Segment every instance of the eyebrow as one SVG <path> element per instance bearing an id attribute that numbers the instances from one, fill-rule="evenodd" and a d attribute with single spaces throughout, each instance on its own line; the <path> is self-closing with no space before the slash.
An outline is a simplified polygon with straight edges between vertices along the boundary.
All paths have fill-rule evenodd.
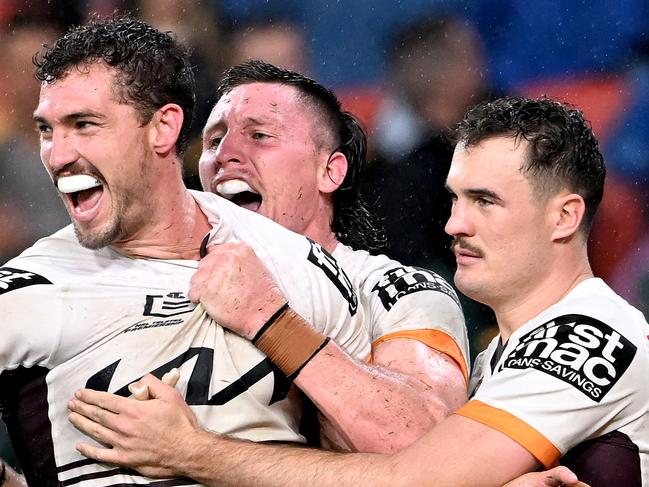
<path id="1" fill-rule="evenodd" d="M 81 118 L 91 118 L 106 119 L 106 115 L 92 111 L 83 111 L 79 112 L 76 112 L 65 115 L 62 119 L 63 124 L 68 124 L 77 120 Z M 36 123 L 43 123 L 48 124 L 47 120 L 43 117 L 35 113 L 34 112 L 33 119 Z"/>
<path id="2" fill-rule="evenodd" d="M 484 188 L 469 188 L 461 191 L 464 195 L 469 196 L 475 198 L 483 197 L 487 197 L 495 201 L 502 201 L 502 198 L 495 192 L 491 190 Z M 445 188 L 450 194 L 455 194 L 455 190 L 454 192 L 447 183 L 444 184 Z"/>
<path id="3" fill-rule="evenodd" d="M 244 126 L 252 125 L 256 125 L 260 126 L 272 124 L 273 122 L 269 120 L 262 119 L 248 116 L 244 120 Z M 208 133 L 217 129 L 221 126 L 225 125 L 225 123 L 220 121 L 219 122 L 213 123 L 205 126 L 202 133 L 204 138 Z"/>

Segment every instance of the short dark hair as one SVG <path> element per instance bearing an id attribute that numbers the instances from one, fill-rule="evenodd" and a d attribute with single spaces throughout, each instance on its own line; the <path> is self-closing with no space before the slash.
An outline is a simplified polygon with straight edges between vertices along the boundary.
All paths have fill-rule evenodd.
<path id="1" fill-rule="evenodd" d="M 502 136 L 528 141 L 527 160 L 523 162 L 521 169 L 528 177 L 536 193 L 542 198 L 552 195 L 563 189 L 567 189 L 583 197 L 586 207 L 585 214 L 581 225 L 585 236 L 590 230 L 595 213 L 602 199 L 606 172 L 603 157 L 590 125 L 584 118 L 580 110 L 548 98 L 532 99 L 520 97 L 504 97 L 491 102 L 481 103 L 469 109 L 456 129 L 455 141 L 471 148 L 490 138 Z"/>
<path id="2" fill-rule="evenodd" d="M 35 77 L 40 81 L 53 82 L 66 76 L 72 68 L 82 68 L 93 62 L 102 62 L 118 71 L 116 87 L 122 102 L 132 103 L 136 108 L 143 123 L 148 123 L 157 109 L 168 103 L 177 103 L 183 110 L 184 118 L 176 146 L 179 155 L 183 154 L 188 145 L 191 125 L 193 121 L 195 101 L 195 82 L 187 50 L 167 33 L 161 32 L 142 21 L 126 17 L 107 19 L 93 18 L 88 24 L 72 28 L 51 46 L 47 46 L 33 58 L 36 68 Z"/>
<path id="3" fill-rule="evenodd" d="M 259 60 L 253 60 L 234 66 L 226 71 L 216 90 L 216 102 L 238 86 L 254 83 L 274 83 L 294 87 L 303 101 L 319 114 L 325 133 L 321 136 L 314 134 L 315 142 L 323 149 L 343 153 L 348 160 L 348 170 L 345 178 L 341 185 L 333 194 L 334 215 L 331 226 L 339 241 L 356 249 L 369 250 L 381 250 L 385 245 L 386 239 L 384 230 L 363 199 L 359 187 L 360 178 L 367 161 L 367 138 L 365 132 L 354 115 L 341 109 L 341 104 L 334 93 L 312 79 L 293 71 L 287 70 Z"/>

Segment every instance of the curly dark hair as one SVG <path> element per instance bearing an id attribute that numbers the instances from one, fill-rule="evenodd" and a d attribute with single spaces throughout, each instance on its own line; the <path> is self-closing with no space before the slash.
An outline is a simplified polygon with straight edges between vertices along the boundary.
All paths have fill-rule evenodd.
<path id="1" fill-rule="evenodd" d="M 320 149 L 328 147 L 331 153 L 340 152 L 347 158 L 348 166 L 346 177 L 340 186 L 333 194 L 333 202 L 334 214 L 331 226 L 339 241 L 356 249 L 375 251 L 383 250 L 387 241 L 383 227 L 365 202 L 359 188 L 360 179 L 367 160 L 367 135 L 354 115 L 341 109 L 341 104 L 334 93 L 312 79 L 293 71 L 287 70 L 259 60 L 252 60 L 233 67 L 227 70 L 217 87 L 216 94 L 216 102 L 236 87 L 257 82 L 282 84 L 296 88 L 302 101 L 322 117 L 317 125 L 325 130 L 314 132 L 314 140 Z"/>
<path id="2" fill-rule="evenodd" d="M 491 102 L 481 103 L 469 109 L 455 131 L 455 141 L 469 147 L 474 147 L 487 139 L 500 136 L 522 139 L 528 142 L 527 160 L 522 163 L 521 171 L 527 175 L 537 195 L 542 198 L 555 194 L 560 190 L 567 189 L 583 197 L 586 207 L 581 227 L 585 236 L 589 233 L 595 213 L 602 199 L 606 172 L 603 157 L 590 125 L 584 118 L 580 110 L 548 98 L 532 99 L 520 97 L 504 97 Z"/>
<path id="3" fill-rule="evenodd" d="M 167 33 L 161 32 L 141 21 L 128 17 L 107 19 L 94 18 L 88 24 L 72 28 L 51 46 L 46 46 L 33 59 L 36 69 L 35 76 L 38 80 L 50 83 L 63 78 L 74 68 L 83 69 L 93 62 L 102 62 L 117 71 L 116 86 L 120 102 L 131 103 L 137 108 L 142 124 L 148 123 L 157 109 L 168 103 L 178 104 L 183 110 L 184 119 L 176 146 L 177 154 L 182 155 L 187 147 L 191 125 L 193 121 L 195 101 L 195 81 L 187 50 Z"/>

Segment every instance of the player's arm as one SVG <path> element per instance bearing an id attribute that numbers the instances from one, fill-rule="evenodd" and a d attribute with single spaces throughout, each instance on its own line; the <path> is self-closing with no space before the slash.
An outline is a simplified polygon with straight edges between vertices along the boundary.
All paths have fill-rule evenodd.
<path id="1" fill-rule="evenodd" d="M 504 487 L 590 487 L 586 483 L 579 481 L 574 472 L 564 466 L 559 466 L 549 470 L 540 472 L 534 472 L 528 473 L 508 483 Z"/>
<path id="2" fill-rule="evenodd" d="M 8 465 L 4 461 L 0 459 L 0 487 L 27 487 L 27 484 L 23 476 L 19 474 Z"/>
<path id="3" fill-rule="evenodd" d="M 202 260 L 192 282 L 190 297 L 194 302 L 201 302 L 208 312 L 218 323 L 253 341 L 277 365 L 309 396 L 349 447 L 359 451 L 387 452 L 396 451 L 413 442 L 467 399 L 465 379 L 457 363 L 444 354 L 414 340 L 401 339 L 384 342 L 374 352 L 375 367 L 354 360 L 334 342 L 328 342 L 321 350 L 325 337 L 313 330 L 301 317 L 281 315 L 276 321 L 275 313 L 286 300 L 254 252 L 246 244 L 227 244 L 212 247 L 208 256 Z M 270 320 L 273 328 L 266 328 Z M 285 366 L 287 356 L 290 363 Z"/>
<path id="4" fill-rule="evenodd" d="M 518 476 L 536 469 L 540 465 L 529 452 L 505 435 L 472 419 L 453 414 L 411 446 L 395 454 L 340 454 L 303 448 L 265 445 L 228 439 L 199 428 L 191 411 L 182 401 L 178 393 L 152 376 L 147 376 L 144 380 L 155 399 L 148 401 L 136 401 L 98 391 L 82 390 L 70 404 L 72 422 L 78 429 L 112 448 L 84 444 L 78 445 L 79 451 L 86 456 L 104 462 L 130 466 L 149 476 L 187 476 L 208 485 L 293 486 L 401 486 L 501 486 Z M 178 446 L 173 453 L 173 468 L 159 468 L 168 461 L 167 449 L 151 445 L 153 436 L 166 436 L 171 431 Z M 151 428 L 152 418 L 165 418 L 156 430 Z M 149 424 L 145 429 L 139 421 L 130 420 L 137 416 L 144 417 Z M 154 468 L 149 468 L 152 456 L 157 456 Z M 143 434 L 149 436 L 148 441 L 140 438 Z"/>
<path id="5" fill-rule="evenodd" d="M 374 365 L 368 365 L 352 359 L 337 344 L 331 343 L 306 365 L 295 380 L 296 385 L 310 397 L 326 418 L 323 429 L 329 443 L 334 442 L 338 448 L 347 447 L 357 451 L 376 452 L 391 452 L 400 450 L 415 441 L 466 401 L 466 384 L 461 370 L 454 360 L 418 341 L 406 339 L 396 339 L 380 344 L 375 350 L 373 356 Z M 345 444 L 341 445 L 337 433 L 341 436 Z"/>

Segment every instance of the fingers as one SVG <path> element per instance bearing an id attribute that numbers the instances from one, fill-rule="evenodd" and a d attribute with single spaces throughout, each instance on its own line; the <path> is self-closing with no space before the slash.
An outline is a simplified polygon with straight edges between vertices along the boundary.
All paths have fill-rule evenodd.
<path id="1" fill-rule="evenodd" d="M 79 431 L 92 438 L 103 445 L 113 446 L 116 441 L 116 436 L 114 432 L 99 422 L 89 418 L 78 412 L 72 411 L 68 417 L 69 420 Z"/>
<path id="2" fill-rule="evenodd" d="M 145 401 L 154 397 L 152 396 L 147 383 L 143 381 L 144 377 L 137 382 L 134 382 L 128 385 L 128 390 L 131 391 L 132 396 L 131 397 L 140 401 Z M 180 377 L 180 371 L 175 367 L 161 377 L 163 382 L 171 387 L 175 387 Z"/>
<path id="3" fill-rule="evenodd" d="M 180 373 L 178 369 L 177 368 L 173 368 L 168 372 L 163 375 L 161 381 L 169 385 L 171 387 L 175 387 L 175 386 L 180 378 Z"/>
<path id="4" fill-rule="evenodd" d="M 560 466 L 550 469 L 547 474 L 552 477 L 556 480 L 560 482 L 569 483 L 573 483 L 578 481 L 577 477 L 571 470 L 564 466 Z"/>
<path id="5" fill-rule="evenodd" d="M 93 421 L 109 427 L 114 427 L 116 419 L 120 410 L 118 399 L 124 401 L 125 399 L 111 394 L 85 389 L 81 389 L 75 393 L 75 397 L 68 402 L 68 409 Z"/>
<path id="6" fill-rule="evenodd" d="M 75 398 L 89 405 L 97 406 L 102 409 L 115 413 L 119 413 L 126 405 L 127 399 L 107 392 L 97 391 L 90 389 L 80 389 L 75 392 Z"/>
<path id="7" fill-rule="evenodd" d="M 151 398 L 148 386 L 144 385 L 138 385 L 138 383 L 132 383 L 128 385 L 128 389 L 132 394 L 131 398 L 142 401 L 147 400 Z"/>
<path id="8" fill-rule="evenodd" d="M 178 394 L 174 387 L 180 378 L 180 374 L 178 368 L 174 368 L 164 374 L 161 380 L 150 374 L 145 375 L 142 379 L 128 386 L 129 391 L 133 394 L 133 398 L 140 400 L 157 399 L 163 399 L 167 401 L 173 401 Z"/>
<path id="9" fill-rule="evenodd" d="M 86 443 L 80 443 L 76 445 L 76 450 L 84 456 L 88 458 L 96 460 L 104 463 L 119 464 L 119 455 L 117 451 L 113 449 L 93 446 Z"/>

